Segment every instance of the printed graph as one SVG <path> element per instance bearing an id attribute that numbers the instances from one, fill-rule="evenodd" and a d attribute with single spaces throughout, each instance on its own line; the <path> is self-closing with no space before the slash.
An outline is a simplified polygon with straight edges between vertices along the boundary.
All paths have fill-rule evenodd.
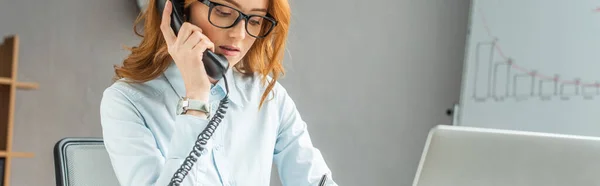
<path id="1" fill-rule="evenodd" d="M 580 78 L 570 79 L 561 79 L 560 74 L 547 75 L 539 73 L 535 70 L 529 70 L 519 66 L 515 59 L 501 57 L 502 60 L 495 61 L 494 55 L 503 56 L 497 44 L 498 40 L 496 39 L 492 41 L 483 41 L 476 44 L 474 72 L 472 98 L 479 102 L 492 100 L 497 101 L 503 101 L 507 99 L 512 99 L 520 101 L 531 99 L 550 100 L 554 98 L 558 99 L 567 100 L 578 95 L 586 99 L 592 99 L 596 96 L 600 96 L 600 81 L 588 82 L 584 83 Z"/>
<path id="2" fill-rule="evenodd" d="M 464 74 L 462 78 L 460 101 L 454 112 L 453 124 L 477 127 L 591 136 L 600 136 L 600 65 L 600 0 L 555 1 L 539 0 L 474 0 L 469 19 L 468 35 L 466 44 Z"/>
<path id="3" fill-rule="evenodd" d="M 479 14 L 479 16 L 482 26 L 488 37 L 493 39 L 475 41 L 473 50 L 475 56 L 473 57 L 474 64 L 471 68 L 473 75 L 471 81 L 472 93 L 472 97 L 476 102 L 497 101 L 523 101 L 535 99 L 545 101 L 556 99 L 563 100 L 570 100 L 574 98 L 582 98 L 585 100 L 591 100 L 596 97 L 600 97 L 600 80 L 596 80 L 582 79 L 581 77 L 563 76 L 558 72 L 545 72 L 529 67 L 529 69 L 519 64 L 544 64 L 539 61 L 520 61 L 505 54 L 499 41 L 501 39 L 493 35 L 491 30 L 483 13 Z M 596 8 L 591 11 L 595 13 L 600 13 L 600 8 Z"/>

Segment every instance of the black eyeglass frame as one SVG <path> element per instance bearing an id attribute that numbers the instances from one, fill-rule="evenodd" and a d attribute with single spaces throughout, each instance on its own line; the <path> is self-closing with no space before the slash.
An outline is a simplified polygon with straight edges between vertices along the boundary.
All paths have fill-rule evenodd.
<path id="1" fill-rule="evenodd" d="M 251 36 L 259 39 L 268 36 L 269 33 L 277 26 L 278 22 L 278 21 L 274 19 L 268 12 L 266 16 L 256 15 L 248 15 L 233 7 L 226 5 L 210 1 L 211 0 L 197 0 L 203 4 L 207 5 L 209 8 L 208 15 L 208 19 L 211 24 L 216 27 L 225 29 L 233 27 L 236 25 L 243 19 L 245 20 L 245 29 L 247 33 Z M 223 27 L 224 26 L 219 26 L 215 24 L 211 21 L 211 16 L 213 9 L 217 6 L 222 6 L 233 9 L 233 10 L 237 11 L 239 15 L 233 23 L 229 26 Z M 248 31 L 248 23 L 251 17 L 260 17 L 264 20 L 270 21 L 273 25 L 268 30 L 264 32 L 263 36 L 256 36 L 252 34 Z"/>

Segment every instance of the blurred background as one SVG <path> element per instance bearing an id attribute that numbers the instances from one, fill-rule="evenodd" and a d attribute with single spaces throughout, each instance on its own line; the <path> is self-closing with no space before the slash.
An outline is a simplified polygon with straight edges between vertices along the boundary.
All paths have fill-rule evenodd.
<path id="1" fill-rule="evenodd" d="M 307 122 L 314 145 L 320 149 L 329 165 L 338 184 L 346 186 L 379 185 L 411 185 L 429 129 L 438 124 L 451 124 L 454 119 L 445 112 L 459 100 L 470 4 L 469 0 L 333 0 L 321 1 L 291 0 L 292 19 L 285 64 L 288 73 L 281 81 L 297 104 L 299 111 Z M 104 0 L 98 1 L 64 0 L 24 0 L 16 1 L 0 0 L 0 36 L 18 35 L 20 41 L 18 60 L 18 81 L 39 83 L 37 90 L 17 90 L 14 119 L 13 151 L 34 153 L 34 158 L 13 158 L 10 179 L 11 185 L 55 185 L 53 155 L 53 144 L 65 137 L 101 137 L 99 106 L 103 90 L 111 84 L 114 73 L 113 65 L 120 64 L 128 53 L 123 46 L 133 46 L 141 40 L 133 32 L 133 23 L 140 10 L 136 0 Z M 281 185 L 273 169 L 272 185 Z"/>

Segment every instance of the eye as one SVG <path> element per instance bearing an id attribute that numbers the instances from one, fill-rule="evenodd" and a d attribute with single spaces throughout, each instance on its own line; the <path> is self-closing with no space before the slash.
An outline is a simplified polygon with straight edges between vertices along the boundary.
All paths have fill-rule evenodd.
<path id="1" fill-rule="evenodd" d="M 252 20 L 251 19 L 249 23 L 252 25 L 260 25 L 260 21 Z"/>
<path id="2" fill-rule="evenodd" d="M 258 17 L 254 17 L 250 19 L 248 23 L 252 25 L 260 25 L 262 21 L 262 18 Z"/>
<path id="3" fill-rule="evenodd" d="M 230 9 L 225 7 L 215 7 L 215 11 L 219 16 L 226 17 L 231 15 L 233 10 Z"/>

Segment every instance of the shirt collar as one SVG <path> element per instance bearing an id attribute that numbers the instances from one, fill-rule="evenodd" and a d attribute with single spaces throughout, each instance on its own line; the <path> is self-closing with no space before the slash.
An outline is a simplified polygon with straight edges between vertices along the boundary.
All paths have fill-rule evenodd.
<path id="1" fill-rule="evenodd" d="M 171 85 L 178 95 L 178 96 L 182 97 L 186 94 L 184 82 L 181 73 L 175 63 L 173 61 L 164 73 L 167 80 Z M 242 98 L 241 97 L 240 92 L 236 91 L 238 88 L 233 75 L 233 68 L 229 68 L 225 75 L 229 89 L 229 100 L 233 103 L 241 107 L 243 106 Z M 225 93 L 226 91 L 225 82 L 223 78 L 215 84 L 215 88 L 221 88 Z"/>

